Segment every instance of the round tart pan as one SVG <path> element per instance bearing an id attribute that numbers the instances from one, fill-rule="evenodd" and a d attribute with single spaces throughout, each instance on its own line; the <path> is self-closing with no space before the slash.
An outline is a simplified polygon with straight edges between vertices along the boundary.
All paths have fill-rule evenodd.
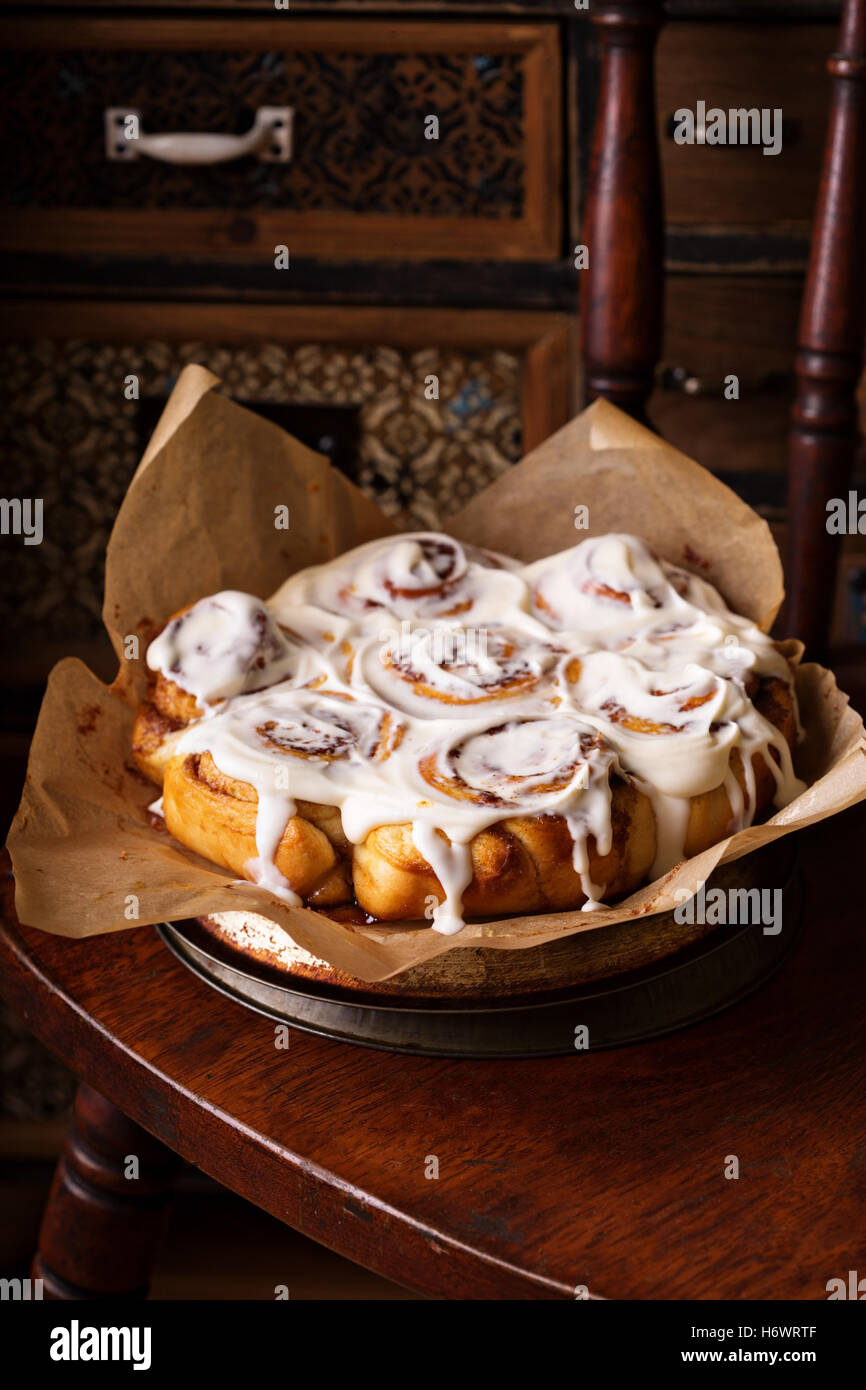
<path id="1" fill-rule="evenodd" d="M 701 938 L 643 965 L 575 983 L 550 979 L 550 987 L 521 994 L 506 992 L 501 999 L 389 993 L 385 987 L 353 981 L 351 987 L 291 974 L 237 951 L 192 919 L 158 927 L 165 943 L 188 967 L 222 993 L 275 1020 L 331 1038 L 399 1052 L 440 1056 L 488 1058 L 581 1055 L 574 1036 L 581 1025 L 588 1029 L 589 1051 L 639 1042 L 699 1021 L 738 1001 L 770 977 L 793 949 L 801 927 L 802 907 L 796 852 L 789 837 L 722 869 L 707 883 L 782 890 L 782 931 L 766 936 L 760 925 L 706 927 Z M 673 914 L 659 914 L 640 920 L 648 945 L 665 937 L 665 925 L 674 922 Z M 623 930 L 625 923 L 566 939 L 573 942 Z M 531 950 L 518 952 L 482 951 L 484 956 L 526 956 Z"/>

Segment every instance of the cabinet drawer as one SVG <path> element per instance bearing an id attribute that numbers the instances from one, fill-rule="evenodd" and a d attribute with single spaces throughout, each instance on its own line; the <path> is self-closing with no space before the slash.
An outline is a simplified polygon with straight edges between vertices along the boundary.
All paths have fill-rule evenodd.
<path id="1" fill-rule="evenodd" d="M 672 223 L 749 225 L 784 222 L 810 223 L 818 186 L 829 97 L 829 80 L 824 65 L 835 44 L 836 26 L 825 24 L 770 24 L 669 23 L 660 36 L 657 65 L 658 113 L 667 220 Z M 680 108 L 696 111 L 698 101 L 722 109 L 782 109 L 782 150 L 776 155 L 764 155 L 759 145 L 676 144 L 673 138 L 673 115 Z"/>
<path id="2" fill-rule="evenodd" d="M 761 278 L 754 276 L 681 276 L 668 277 L 663 350 L 657 385 L 648 410 L 655 426 L 666 439 L 730 482 L 731 476 L 754 475 L 744 486 L 757 488 L 777 503 L 783 496 L 795 348 L 802 282 L 798 277 Z M 739 380 L 739 399 L 725 399 L 725 379 L 734 374 Z M 763 504 L 765 497 L 750 494 L 746 499 Z"/>
<path id="3" fill-rule="evenodd" d="M 676 275 L 667 277 L 663 354 L 649 411 L 653 424 L 666 439 L 726 480 L 750 502 L 773 514 L 784 505 L 796 338 L 803 290 L 801 277 Z M 866 435 L 866 372 L 858 390 L 862 429 Z M 725 379 L 734 374 L 739 380 L 739 399 L 725 398 Z M 866 466 L 866 449 L 861 448 L 857 466 L 858 477 Z"/>
<path id="4" fill-rule="evenodd" d="M 29 20 L 7 27 L 1 59 L 4 93 L 3 245 L 37 251 L 220 254 L 273 257 L 278 244 L 297 256 L 512 259 L 555 256 L 561 243 L 559 34 L 553 24 L 443 23 L 297 19 L 287 14 L 278 18 L 110 18 Z M 229 163 L 192 167 L 160 163 L 148 157 L 111 161 L 106 152 L 104 113 L 109 108 L 140 111 L 142 132 L 246 132 L 260 107 L 293 108 L 293 153 L 288 162 L 263 162 L 252 154 Z M 438 139 L 427 138 L 429 116 L 438 118 Z"/>
<path id="5" fill-rule="evenodd" d="M 39 667 L 39 650 L 45 648 L 47 670 L 58 643 L 91 640 L 101 632 L 102 568 L 110 527 L 159 412 L 182 366 L 194 360 L 220 375 L 230 396 L 258 410 L 331 459 L 399 523 L 414 529 L 435 527 L 569 418 L 574 408 L 573 321 L 554 313 L 255 306 L 206 304 L 47 302 L 20 304 L 4 318 L 0 362 L 0 450 L 14 460 L 20 496 L 44 499 L 44 538 L 20 565 L 20 537 L 3 537 L 2 549 L 14 562 L 0 567 L 0 627 L 11 646 L 7 669 Z M 130 376 L 138 397 L 126 399 Z M 438 398 L 427 398 L 435 378 Z"/>

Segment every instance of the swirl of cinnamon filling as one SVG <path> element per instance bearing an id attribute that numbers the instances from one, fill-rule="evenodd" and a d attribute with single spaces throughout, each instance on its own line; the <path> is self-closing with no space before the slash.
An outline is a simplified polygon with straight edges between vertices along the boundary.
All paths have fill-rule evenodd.
<path id="1" fill-rule="evenodd" d="M 273 770 L 273 757 L 278 754 L 302 763 L 329 765 L 353 757 L 373 762 L 384 760 L 399 744 L 404 729 L 398 717 L 380 705 L 355 699 L 351 694 L 280 686 L 257 696 L 235 701 L 207 721 L 188 728 L 178 751 L 210 751 L 216 764 L 232 776 L 243 776 L 232 768 L 240 763 L 253 769 L 258 762 Z"/>
<path id="2" fill-rule="evenodd" d="M 695 662 L 663 673 L 649 669 L 632 656 L 620 652 L 598 651 L 583 656 L 579 678 L 569 693 L 582 719 L 597 729 L 653 801 L 658 826 L 674 827 L 668 844 L 661 835 L 657 867 L 670 865 L 671 844 L 679 838 L 687 850 L 701 842 L 697 833 L 690 840 L 688 827 L 695 818 L 695 806 L 711 806 L 713 831 L 707 843 L 750 821 L 765 807 L 777 789 L 796 785 L 791 754 L 795 733 L 794 706 L 788 683 L 773 677 L 750 676 L 747 682 L 722 677 Z"/>
<path id="3" fill-rule="evenodd" d="M 376 695 L 408 713 L 430 718 L 475 716 L 484 705 L 523 696 L 551 694 L 554 671 L 563 654 L 561 650 L 531 634 L 503 627 L 467 627 L 443 624 L 434 628 L 405 624 L 401 633 L 388 635 L 384 642 L 371 642 L 360 652 L 354 678 L 369 685 Z"/>
<path id="4" fill-rule="evenodd" d="M 354 753 L 373 761 L 383 760 L 399 745 L 403 727 L 390 711 L 354 701 L 350 696 L 319 691 L 308 696 L 298 691 L 287 710 L 285 698 L 272 702 L 274 716 L 255 724 L 255 731 L 261 742 L 278 753 L 316 761 L 332 762 Z"/>
<path id="5" fill-rule="evenodd" d="M 518 717 L 463 736 L 454 734 L 420 753 L 418 775 L 438 804 L 452 807 L 439 813 L 451 827 L 449 840 L 440 836 L 421 818 L 428 803 L 421 800 L 414 824 L 377 828 L 355 852 L 355 878 L 358 895 L 377 906 L 388 893 L 399 892 L 407 907 L 431 892 L 440 899 L 434 920 L 440 931 L 451 931 L 460 920 L 460 899 L 482 913 L 514 898 L 516 877 L 523 883 L 522 893 L 549 906 L 596 905 L 607 891 L 617 891 L 643 876 L 655 850 L 649 804 L 620 772 L 614 752 L 593 728 L 570 716 Z"/>
<path id="6" fill-rule="evenodd" d="M 233 698 L 283 682 L 305 684 L 316 678 L 316 656 L 310 646 L 301 643 L 293 632 L 281 626 L 260 599 L 238 591 L 224 591 L 198 601 L 173 616 L 147 650 L 146 658 L 150 679 L 149 697 L 139 706 L 133 730 L 132 749 L 140 770 L 160 785 L 181 730 Z"/>
<path id="7" fill-rule="evenodd" d="M 419 762 L 420 775 L 439 794 L 478 805 L 528 812 L 562 803 L 569 788 L 583 792 L 593 778 L 607 778 L 616 758 L 595 730 L 569 717 L 515 719 L 423 754 Z"/>
<path id="8" fill-rule="evenodd" d="M 360 616 L 379 610 L 400 618 L 454 618 L 471 613 L 482 594 L 486 598 L 491 571 L 498 574 L 498 588 L 517 595 L 521 581 L 508 578 L 517 567 L 516 562 L 436 533 L 418 532 L 371 542 L 330 564 L 313 567 L 286 582 L 276 599 L 277 607 L 299 603 L 317 606 L 333 613 Z"/>

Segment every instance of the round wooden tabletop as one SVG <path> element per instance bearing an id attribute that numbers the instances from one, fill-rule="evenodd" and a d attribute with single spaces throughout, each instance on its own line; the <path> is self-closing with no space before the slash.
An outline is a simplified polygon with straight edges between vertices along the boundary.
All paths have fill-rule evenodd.
<path id="1" fill-rule="evenodd" d="M 515 1297 L 697 1298 L 825 1298 L 827 1281 L 857 1266 L 866 1174 L 866 1023 L 862 1002 L 866 941 L 861 870 L 866 807 L 859 807 L 801 836 L 807 924 L 791 958 L 768 984 L 726 1012 L 679 1033 L 636 1046 L 551 1060 L 467 1061 L 405 1056 L 356 1047 L 292 1030 L 288 1050 L 276 1047 L 274 1023 L 223 997 L 183 967 L 149 927 L 78 942 L 19 927 L 10 911 L 0 937 L 3 992 L 27 1025 L 85 1080 L 180 1155 L 288 1224 L 361 1264 L 425 1294 L 454 1298 Z"/>

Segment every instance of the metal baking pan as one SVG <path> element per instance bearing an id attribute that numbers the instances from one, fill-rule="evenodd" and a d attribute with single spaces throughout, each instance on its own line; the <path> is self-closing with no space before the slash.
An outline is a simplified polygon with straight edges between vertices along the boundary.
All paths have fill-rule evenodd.
<path id="1" fill-rule="evenodd" d="M 637 1043 L 698 1022 L 738 1001 L 770 977 L 794 948 L 802 926 L 802 895 L 796 855 L 792 853 L 783 891 L 784 928 L 777 936 L 765 935 L 759 925 L 722 927 L 692 946 L 639 971 L 566 991 L 538 994 L 498 1005 L 440 1001 L 409 1002 L 371 993 L 359 996 L 330 985 L 287 978 L 281 972 L 243 957 L 208 934 L 193 920 L 162 924 L 157 929 L 166 945 L 194 972 L 225 995 L 270 1018 L 333 1039 L 404 1053 L 467 1058 L 518 1058 L 565 1055 Z M 588 1030 L 588 1050 L 575 1047 L 576 1030 L 583 1024 Z"/>

